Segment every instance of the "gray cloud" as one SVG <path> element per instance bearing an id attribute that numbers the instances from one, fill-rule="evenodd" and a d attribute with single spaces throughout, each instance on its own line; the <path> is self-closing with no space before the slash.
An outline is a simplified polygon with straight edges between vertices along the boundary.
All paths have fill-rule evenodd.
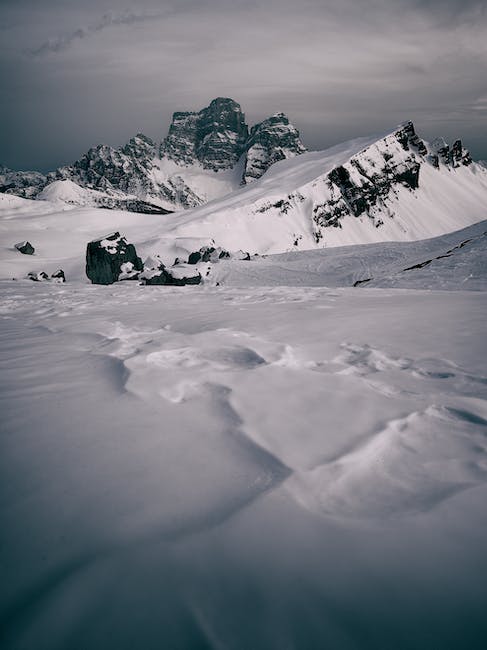
<path id="1" fill-rule="evenodd" d="M 462 0 L 296 0 L 138 0 L 135 7 L 126 7 L 127 0 L 35 0 L 0 0 L 0 81 L 2 92 L 0 107 L 0 160 L 13 167 L 47 169 L 75 159 L 90 146 L 102 142 L 118 146 L 139 130 L 159 141 L 166 134 L 173 110 L 200 109 L 216 96 L 230 96 L 241 103 L 251 124 L 280 109 L 288 113 L 310 148 L 324 148 L 344 139 L 385 130 L 406 119 L 413 119 L 423 137 L 463 138 L 476 157 L 487 158 L 485 112 L 487 51 L 485 2 Z"/>
<path id="2" fill-rule="evenodd" d="M 69 33 L 46 41 L 36 47 L 25 51 L 32 56 L 41 56 L 51 52 L 57 53 L 68 48 L 77 40 L 83 39 L 110 27 L 125 25 L 130 25 L 139 22 L 143 22 L 160 18 L 162 14 L 139 14 L 127 12 L 123 14 L 118 14 L 108 13 L 102 16 L 101 20 L 94 24 L 84 27 L 80 27 Z"/>

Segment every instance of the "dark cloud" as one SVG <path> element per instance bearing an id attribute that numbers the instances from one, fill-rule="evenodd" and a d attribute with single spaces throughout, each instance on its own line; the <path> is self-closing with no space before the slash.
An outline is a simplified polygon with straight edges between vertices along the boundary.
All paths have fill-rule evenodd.
<path id="1" fill-rule="evenodd" d="M 158 140 L 166 134 L 173 110 L 199 109 L 216 96 L 230 96 L 241 103 L 251 124 L 280 109 L 288 113 L 310 148 L 322 148 L 347 138 L 387 129 L 406 119 L 413 119 L 426 139 L 440 134 L 447 138 L 463 137 L 477 157 L 487 158 L 486 101 L 487 28 L 486 3 L 471 0 L 299 0 L 140 0 L 127 9 L 128 0 L 0 0 L 0 81 L 2 92 L 0 107 L 0 160 L 16 168 L 32 167 L 46 169 L 71 160 L 97 142 L 119 145 L 139 130 Z"/>

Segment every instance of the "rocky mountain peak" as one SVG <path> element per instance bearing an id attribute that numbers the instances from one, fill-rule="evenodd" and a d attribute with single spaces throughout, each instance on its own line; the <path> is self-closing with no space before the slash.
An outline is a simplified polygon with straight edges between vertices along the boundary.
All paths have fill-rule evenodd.
<path id="1" fill-rule="evenodd" d="M 244 151 L 248 135 L 248 128 L 245 122 L 245 117 L 239 104 L 232 99 L 219 97 L 213 100 L 209 106 L 197 112 L 174 112 L 168 135 L 161 144 L 161 157 L 166 157 L 183 166 L 199 162 L 205 169 L 216 171 L 232 168 L 238 161 Z"/>
<path id="2" fill-rule="evenodd" d="M 288 117 L 284 113 L 279 112 L 252 127 L 246 149 L 246 163 L 242 183 L 248 183 L 261 177 L 269 167 L 277 161 L 304 153 L 306 149 L 300 139 L 299 132 L 289 121 Z"/>
<path id="3" fill-rule="evenodd" d="M 239 104 L 230 98 L 215 98 L 208 107 L 200 111 L 198 125 L 198 141 L 196 151 L 197 158 L 202 164 L 204 168 L 216 171 L 231 168 L 236 164 L 245 150 L 248 134 L 248 127 L 245 121 L 245 116 Z"/>

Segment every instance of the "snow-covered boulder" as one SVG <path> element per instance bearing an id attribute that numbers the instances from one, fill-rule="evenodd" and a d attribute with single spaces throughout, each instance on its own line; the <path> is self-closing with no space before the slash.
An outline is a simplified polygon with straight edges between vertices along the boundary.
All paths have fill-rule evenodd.
<path id="1" fill-rule="evenodd" d="M 167 268 L 162 261 L 159 255 L 152 255 L 145 260 L 144 265 L 144 270 L 139 274 L 139 278 L 143 284 L 150 285 L 173 285 L 182 286 L 188 284 L 199 284 L 202 278 L 198 270 L 188 265 L 179 263 L 171 268 Z"/>
<path id="2" fill-rule="evenodd" d="M 129 268 L 125 266 L 123 271 L 122 266 L 131 263 L 130 271 L 142 271 L 143 268 L 142 261 L 137 255 L 135 247 L 127 242 L 125 238 L 118 231 L 102 238 L 89 242 L 87 246 L 86 257 L 86 274 L 93 284 L 111 284 L 119 280 L 120 276 Z"/>
<path id="3" fill-rule="evenodd" d="M 222 259 L 229 258 L 232 256 L 228 251 L 221 247 L 203 246 L 197 251 L 190 253 L 188 260 L 188 264 L 193 265 L 202 262 L 210 262 L 215 263 Z"/>
<path id="4" fill-rule="evenodd" d="M 40 272 L 30 272 L 27 274 L 27 278 L 33 281 L 40 282 L 48 281 L 50 280 L 49 276 L 46 272 L 42 271 Z"/>
<path id="5" fill-rule="evenodd" d="M 28 255 L 33 255 L 35 251 L 35 249 L 30 242 L 26 241 L 22 241 L 14 245 L 15 249 L 17 249 L 20 253 Z"/>
<path id="6" fill-rule="evenodd" d="M 57 269 L 51 276 L 51 280 L 52 280 L 57 283 L 65 283 L 66 281 L 65 275 L 63 270 L 61 269 Z"/>

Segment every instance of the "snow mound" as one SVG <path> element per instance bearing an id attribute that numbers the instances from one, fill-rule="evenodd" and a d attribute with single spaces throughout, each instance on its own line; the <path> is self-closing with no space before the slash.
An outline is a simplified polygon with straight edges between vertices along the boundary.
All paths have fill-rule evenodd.
<path id="1" fill-rule="evenodd" d="M 90 203 L 90 191 L 83 188 L 69 179 L 55 181 L 49 184 L 41 191 L 37 197 L 40 200 L 44 200 L 56 202 L 60 201 L 77 205 L 85 205 Z"/>

